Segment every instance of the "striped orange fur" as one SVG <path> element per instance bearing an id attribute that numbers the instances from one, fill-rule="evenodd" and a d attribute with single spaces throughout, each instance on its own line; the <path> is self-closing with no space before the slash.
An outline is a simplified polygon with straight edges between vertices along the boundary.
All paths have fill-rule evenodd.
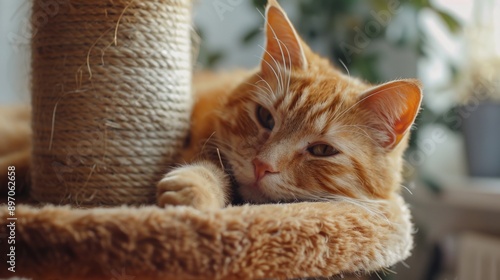
<path id="1" fill-rule="evenodd" d="M 171 172 L 158 184 L 159 204 L 188 204 L 200 208 L 216 206 L 221 207 L 230 202 L 230 192 L 236 192 L 247 202 L 257 203 L 299 201 L 316 201 L 343 198 L 363 200 L 387 199 L 400 189 L 403 152 L 406 148 L 409 131 L 419 110 L 422 95 L 419 82 L 415 80 L 399 80 L 375 86 L 344 74 L 314 52 L 301 40 L 284 12 L 275 0 L 270 0 L 266 10 L 266 48 L 259 69 L 225 74 L 199 74 L 195 79 L 196 103 L 194 109 L 190 142 L 183 153 L 185 162 L 191 163 Z M 222 189 L 222 195 L 195 199 L 207 190 Z M 197 176 L 201 169 L 212 175 Z M 231 189 L 231 181 L 235 182 L 235 189 Z M 185 187 L 179 187 L 181 180 Z"/>

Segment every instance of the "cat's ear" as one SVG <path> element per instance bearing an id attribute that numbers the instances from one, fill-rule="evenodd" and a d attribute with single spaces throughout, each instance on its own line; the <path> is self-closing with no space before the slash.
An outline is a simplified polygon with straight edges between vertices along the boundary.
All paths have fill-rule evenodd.
<path id="1" fill-rule="evenodd" d="M 277 63 L 280 67 L 289 69 L 294 68 L 307 69 L 307 62 L 301 40 L 287 16 L 276 0 L 269 0 L 266 9 L 266 29 L 265 27 L 266 43 L 265 51 L 261 63 L 261 70 L 265 73 L 273 70 L 277 72 Z"/>
<path id="2" fill-rule="evenodd" d="M 422 97 L 421 84 L 416 80 L 399 80 L 390 82 L 377 87 L 363 94 L 360 98 L 360 106 L 372 114 L 370 120 L 370 125 L 376 129 L 380 134 L 377 140 L 385 148 L 391 149 L 397 146 L 405 135 L 409 130 L 414 122 L 420 108 Z"/>

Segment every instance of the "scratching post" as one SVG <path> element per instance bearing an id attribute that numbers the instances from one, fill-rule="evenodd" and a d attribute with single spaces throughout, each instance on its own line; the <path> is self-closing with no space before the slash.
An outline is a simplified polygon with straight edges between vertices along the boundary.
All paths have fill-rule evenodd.
<path id="1" fill-rule="evenodd" d="M 45 0 L 33 0 L 32 74 L 33 138 L 32 181 L 31 196 L 41 202 L 73 204 L 82 206 L 132 204 L 150 203 L 155 200 L 155 184 L 171 162 L 182 144 L 188 130 L 190 110 L 191 58 L 190 30 L 191 26 L 191 2 L 187 0 L 69 0 L 52 1 L 49 6 Z"/>

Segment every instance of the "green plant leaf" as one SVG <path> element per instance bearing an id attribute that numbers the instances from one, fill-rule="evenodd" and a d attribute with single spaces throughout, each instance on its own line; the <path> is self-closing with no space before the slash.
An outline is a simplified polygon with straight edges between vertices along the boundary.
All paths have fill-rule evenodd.
<path id="1" fill-rule="evenodd" d="M 414 1 L 409 1 L 411 5 L 412 4 L 419 10 L 423 8 L 431 8 L 432 6 L 432 5 L 429 0 L 416 0 Z"/>
<path id="2" fill-rule="evenodd" d="M 259 9 L 264 9 L 265 6 L 267 2 L 267 0 L 253 0 L 252 2 L 255 7 Z"/>
<path id="3" fill-rule="evenodd" d="M 224 55 L 222 51 L 213 51 L 215 52 L 208 53 L 206 57 L 206 65 L 210 67 L 212 67 L 218 63 L 224 56 Z"/>
<path id="4" fill-rule="evenodd" d="M 456 18 L 451 15 L 450 14 L 439 9 L 433 9 L 439 16 L 441 18 L 448 28 L 452 33 L 456 33 L 461 29 L 461 25 Z"/>
<path id="5" fill-rule="evenodd" d="M 261 34 L 263 32 L 260 30 L 261 29 L 257 27 L 250 30 L 246 33 L 244 35 L 241 39 L 241 40 L 243 44 L 247 44 L 254 40 L 257 36 Z"/>

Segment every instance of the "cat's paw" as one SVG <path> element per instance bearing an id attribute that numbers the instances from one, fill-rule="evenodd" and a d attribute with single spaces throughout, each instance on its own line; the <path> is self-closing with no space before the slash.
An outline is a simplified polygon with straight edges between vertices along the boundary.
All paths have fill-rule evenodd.
<path id="1" fill-rule="evenodd" d="M 189 166 L 177 169 L 170 172 L 157 184 L 157 200 L 159 206 L 163 207 L 167 205 L 180 205 L 191 206 L 200 210 L 211 209 L 218 209 L 224 207 L 224 199 L 218 196 L 214 191 L 217 182 L 212 177 L 208 170 L 207 170 L 201 166 Z"/>

